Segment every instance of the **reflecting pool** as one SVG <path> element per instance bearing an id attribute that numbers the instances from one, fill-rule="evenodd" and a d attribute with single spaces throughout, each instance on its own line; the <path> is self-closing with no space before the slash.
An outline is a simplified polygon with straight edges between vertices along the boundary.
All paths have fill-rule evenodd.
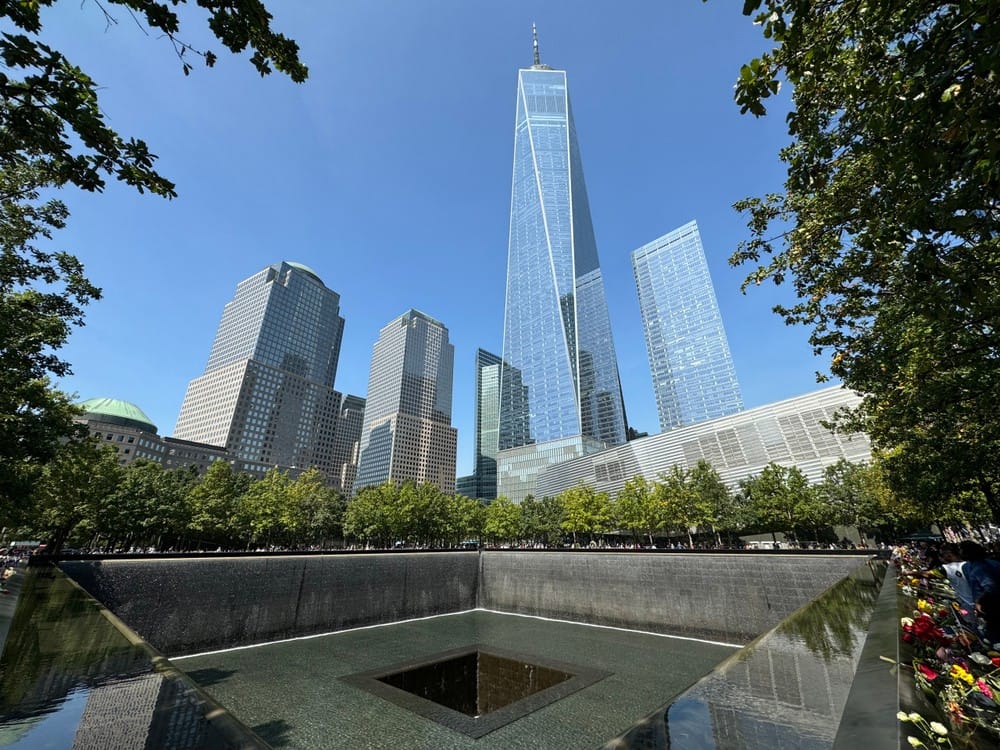
<path id="1" fill-rule="evenodd" d="M 370 748 L 476 748 L 481 749 L 597 747 L 684 690 L 735 650 L 731 646 L 477 610 L 458 614 L 177 659 L 175 663 L 273 747 L 305 750 L 335 747 Z M 430 716 L 412 703 L 384 694 L 374 695 L 354 680 L 359 674 L 374 678 L 402 671 L 399 665 L 435 663 L 448 650 L 467 650 L 471 648 L 568 674 L 572 677 L 476 719 L 446 707 L 451 715 Z M 590 681 L 548 703 L 534 700 L 583 678 Z M 528 702 L 524 714 L 493 724 L 494 717 Z M 477 722 L 488 730 L 482 737 L 469 728 Z M 404 696 L 409 693 L 372 679 Z"/>

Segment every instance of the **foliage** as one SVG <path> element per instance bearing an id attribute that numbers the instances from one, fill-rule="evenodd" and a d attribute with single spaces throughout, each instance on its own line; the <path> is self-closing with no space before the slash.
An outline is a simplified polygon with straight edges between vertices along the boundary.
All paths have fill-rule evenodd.
<path id="1" fill-rule="evenodd" d="M 916 483 L 920 502 L 973 490 L 980 492 L 1000 520 L 1000 475 L 995 458 L 1000 452 L 1000 344 L 996 322 L 1000 319 L 1000 74 L 1000 6 L 990 0 L 892 2 L 888 0 L 744 0 L 744 14 L 753 15 L 774 48 L 742 68 L 735 95 L 743 112 L 764 115 L 766 98 L 778 93 L 780 78 L 793 85 L 792 108 L 786 119 L 792 143 L 780 153 L 788 171 L 783 193 L 741 201 L 736 207 L 748 213 L 751 239 L 740 246 L 730 262 L 755 265 L 743 285 L 791 280 L 798 302 L 776 308 L 789 324 L 807 324 L 816 353 L 830 353 L 830 372 L 864 397 L 860 407 L 841 419 L 843 428 L 865 430 L 877 450 L 887 455 L 886 476 L 897 490 Z"/>
<path id="2" fill-rule="evenodd" d="M 638 475 L 626 482 L 623 488 L 616 497 L 614 506 L 617 525 L 621 528 L 630 530 L 637 543 L 639 532 L 647 537 L 649 544 L 653 545 L 653 535 L 664 526 L 666 509 L 661 494 L 656 491 L 656 483 L 651 483 L 642 476 Z"/>
<path id="3" fill-rule="evenodd" d="M 0 4 L 0 13 L 17 31 L 0 34 L 0 54 L 6 73 L 0 79 L 0 169 L 11 169 L 36 158 L 44 165 L 45 183 L 59 187 L 69 184 L 88 191 L 103 190 L 107 176 L 137 188 L 166 196 L 175 196 L 174 185 L 152 168 L 156 158 L 142 140 L 124 138 L 108 126 L 98 98 L 98 84 L 61 53 L 43 42 L 42 8 L 53 5 L 55 0 L 7 1 Z M 218 40 L 234 54 L 253 49 L 250 61 L 262 76 L 276 69 L 300 83 L 309 72 L 299 60 L 297 43 L 270 29 L 271 15 L 259 0 L 222 0 L 196 3 L 208 13 L 207 24 Z M 179 56 L 185 75 L 192 69 L 188 54 L 199 55 L 210 68 L 217 59 L 212 51 L 199 52 L 180 40 L 181 21 L 174 9 L 186 1 L 157 2 L 153 0 L 107 0 L 107 6 L 97 5 L 110 22 L 115 20 L 106 7 L 117 6 L 156 37 L 166 36 Z"/>
<path id="4" fill-rule="evenodd" d="M 190 530 L 199 545 L 226 545 L 230 539 L 232 530 L 236 527 L 242 497 L 248 490 L 252 481 L 249 475 L 234 471 L 227 461 L 216 461 L 211 463 L 199 483 L 192 487 L 188 495 L 188 502 L 190 506 Z"/>
<path id="5" fill-rule="evenodd" d="M 57 50 L 45 43 L 41 13 L 56 0 L 5 0 L 0 3 L 0 17 L 8 23 L 0 36 L 0 273 L 0 511 L 6 516 L 28 512 L 24 506 L 43 464 L 57 454 L 59 439 L 86 435 L 72 422 L 76 413 L 66 396 L 53 388 L 48 378 L 69 375 L 70 365 L 56 355 L 74 326 L 82 325 L 84 306 L 100 297 L 100 291 L 86 279 L 81 262 L 67 251 L 50 249 L 53 232 L 65 227 L 69 211 L 45 192 L 71 185 L 87 191 L 101 191 L 109 177 L 138 189 L 169 197 L 175 196 L 175 185 L 154 170 L 155 157 L 142 140 L 124 137 L 110 127 L 98 99 L 98 84 Z M 308 71 L 298 59 L 297 44 L 270 29 L 271 16 L 259 0 L 221 0 L 191 3 L 207 15 L 207 24 L 220 43 L 235 54 L 252 49 L 251 63 L 263 75 L 275 69 L 300 82 Z M 181 22 L 174 9 L 187 0 L 109 0 L 94 5 L 110 22 L 116 22 L 108 9 L 115 5 L 154 36 L 169 39 L 186 75 L 191 70 L 190 57 L 199 55 L 209 67 L 217 60 L 213 51 L 198 52 L 179 37 Z"/>
<path id="6" fill-rule="evenodd" d="M 87 524 L 94 536 L 105 537 L 110 547 L 152 546 L 161 550 L 165 541 L 174 545 L 183 537 L 191 520 L 188 493 L 197 477 L 189 470 L 166 470 L 154 462 L 139 460 L 122 470 L 120 479 L 112 492 L 102 499 L 98 506 L 96 517 L 87 520 Z"/>
<path id="7" fill-rule="evenodd" d="M 521 538 L 523 529 L 520 507 L 505 496 L 501 496 L 492 501 L 486 508 L 485 515 L 485 522 L 483 530 L 485 536 L 493 542 L 514 542 Z"/>
<path id="8" fill-rule="evenodd" d="M 717 470 L 706 459 L 700 459 L 687 475 L 695 495 L 704 506 L 703 524 L 717 528 L 728 530 L 738 530 L 742 523 L 732 494 L 723 482 Z"/>
<path id="9" fill-rule="evenodd" d="M 772 462 L 765 467 L 759 475 L 748 477 L 740 482 L 740 489 L 748 504 L 748 509 L 757 525 L 768 531 L 791 531 L 804 526 L 815 526 L 822 522 L 820 504 L 815 501 L 816 495 L 803 474 L 797 467 L 786 467 Z"/>
<path id="10" fill-rule="evenodd" d="M 63 228 L 67 212 L 61 202 L 39 198 L 44 176 L 37 162 L 28 162 L 0 168 L 0 511 L 9 517 L 26 503 L 31 485 L 42 465 L 57 453 L 60 438 L 82 438 L 87 432 L 74 425 L 73 419 L 78 413 L 67 396 L 52 388 L 47 376 L 66 376 L 70 366 L 56 354 L 66 341 L 72 325 L 81 325 L 84 305 L 101 295 L 84 277 L 81 264 L 70 254 L 44 250 L 41 244 L 51 238 L 52 231 Z"/>
<path id="11" fill-rule="evenodd" d="M 101 445 L 92 439 L 66 443 L 45 466 L 34 488 L 34 510 L 32 524 L 49 543 L 49 550 L 54 553 L 60 551 L 69 536 L 83 520 L 95 517 L 100 502 L 114 491 L 121 478 L 122 471 L 118 465 L 117 453 L 113 448 Z"/>
<path id="12" fill-rule="evenodd" d="M 611 530 L 613 515 L 612 505 L 607 494 L 598 492 L 586 485 L 579 485 L 568 489 L 559 495 L 559 500 L 564 510 L 564 519 L 561 527 L 572 535 L 576 543 L 578 533 L 595 534 Z"/>
<path id="13" fill-rule="evenodd" d="M 291 499 L 294 512 L 288 530 L 296 543 L 321 545 L 343 536 L 343 518 L 347 502 L 345 496 L 323 483 L 323 477 L 317 469 L 312 468 L 299 475 L 290 488 Z"/>
<path id="14" fill-rule="evenodd" d="M 405 482 L 398 487 L 390 481 L 382 485 L 362 488 L 347 505 L 343 525 L 345 535 L 375 546 L 390 547 L 401 541 L 412 545 L 437 546 L 455 546 L 472 536 L 476 537 L 483 526 L 482 504 L 468 498 L 448 496 L 433 484 Z"/>
<path id="15" fill-rule="evenodd" d="M 564 517 L 564 510 L 558 497 L 545 497 L 538 499 L 530 495 L 520 503 L 520 509 L 523 538 L 533 543 L 542 544 L 546 546 L 555 546 L 561 543 L 563 533 L 562 528 Z"/>

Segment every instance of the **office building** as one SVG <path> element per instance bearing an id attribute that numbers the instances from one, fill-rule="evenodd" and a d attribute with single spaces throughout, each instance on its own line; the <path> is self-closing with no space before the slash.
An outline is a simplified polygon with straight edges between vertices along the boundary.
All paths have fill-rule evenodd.
<path id="1" fill-rule="evenodd" d="M 549 464 L 626 441 L 626 424 L 615 351 L 575 128 L 568 93 L 566 72 L 541 63 L 535 38 L 534 65 L 518 72 L 508 263 L 499 411 L 498 493 L 518 502 L 533 491 L 535 476 Z"/>
<path id="2" fill-rule="evenodd" d="M 334 436 L 333 461 L 335 477 L 334 481 L 348 497 L 352 494 L 357 471 L 360 449 L 360 442 L 363 427 L 366 399 L 353 395 L 345 395 L 341 403 L 336 432 Z"/>
<path id="3" fill-rule="evenodd" d="M 697 224 L 693 221 L 633 251 L 632 260 L 661 431 L 733 414 L 742 410 L 742 399 Z"/>
<path id="4" fill-rule="evenodd" d="M 686 469 L 692 468 L 703 458 L 718 471 L 723 482 L 734 490 L 742 479 L 759 474 L 771 462 L 799 468 L 810 482 L 821 481 L 825 467 L 844 459 L 857 463 L 871 461 L 871 446 L 865 434 L 843 435 L 824 427 L 840 409 L 856 407 L 860 400 L 858 395 L 838 385 L 716 419 L 633 440 L 624 445 L 581 457 L 550 468 L 538 479 L 537 496 L 554 496 L 571 487 L 584 484 L 615 497 L 629 479 L 641 475 L 652 482 L 676 465 Z"/>
<path id="5" fill-rule="evenodd" d="M 204 374 L 190 382 L 175 428 L 175 438 L 221 446 L 244 462 L 299 469 L 315 467 L 329 477 L 334 476 L 333 444 L 341 398 L 334 385 L 344 323 L 339 307 L 339 295 L 326 287 L 315 272 L 299 263 L 277 262 L 238 284 L 234 298 L 225 306 Z"/>
<path id="6" fill-rule="evenodd" d="M 479 348 L 476 353 L 475 372 L 475 428 L 474 497 L 478 499 L 495 499 L 497 495 L 497 455 L 499 439 L 499 413 L 500 403 L 501 357 Z"/>
<path id="7" fill-rule="evenodd" d="M 381 330 L 373 350 L 355 490 L 389 481 L 399 484 L 407 480 L 432 483 L 449 495 L 455 492 L 457 432 L 451 425 L 454 348 L 448 341 L 448 330 L 443 324 L 420 312 L 411 309 L 388 324 Z"/>
<path id="8" fill-rule="evenodd" d="M 266 464 L 239 459 L 221 447 L 159 435 L 157 428 L 139 407 L 132 403 L 116 399 L 102 397 L 85 400 L 78 405 L 84 412 L 74 420 L 86 425 L 90 433 L 104 444 L 114 447 L 118 455 L 118 463 L 125 467 L 140 459 L 158 464 L 166 469 L 194 467 L 201 473 L 216 461 L 226 461 L 235 469 L 249 474 L 260 479 L 270 467 Z"/>

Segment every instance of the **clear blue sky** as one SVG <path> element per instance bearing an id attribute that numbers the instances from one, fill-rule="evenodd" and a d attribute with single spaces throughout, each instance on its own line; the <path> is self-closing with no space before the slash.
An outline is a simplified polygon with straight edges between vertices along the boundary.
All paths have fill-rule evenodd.
<path id="1" fill-rule="evenodd" d="M 271 2 L 275 27 L 298 40 L 311 77 L 300 86 L 276 74 L 262 81 L 246 60 L 225 55 L 200 26 L 189 25 L 182 37 L 220 53 L 217 68 L 183 75 L 167 40 L 144 36 L 125 11 L 109 29 L 95 4 L 64 2 L 45 12 L 46 41 L 62 49 L 101 84 L 102 107 L 118 132 L 145 139 L 180 193 L 173 202 L 110 185 L 104 194 L 62 193 L 73 215 L 55 244 L 78 255 L 104 294 L 63 352 L 75 369 L 60 385 L 82 398 L 105 396 L 136 402 L 166 434 L 171 434 L 188 381 L 202 373 L 221 313 L 239 281 L 279 259 L 305 262 L 340 296 L 346 324 L 336 389 L 364 396 L 372 346 L 382 325 L 412 306 L 446 323 L 455 347 L 453 423 L 459 430 L 458 474 L 472 471 L 474 349 L 501 350 L 517 68 L 531 64 L 531 23 L 537 23 L 543 62 L 567 71 L 630 424 L 653 433 L 658 427 L 629 254 L 631 250 L 694 218 L 699 225 L 747 408 L 811 391 L 824 361 L 813 358 L 805 329 L 786 327 L 770 307 L 791 298 L 789 288 L 762 287 L 739 293 L 743 270 L 729 268 L 727 258 L 746 233 L 744 220 L 730 207 L 736 199 L 780 189 L 783 173 L 776 154 L 787 139 L 781 110 L 760 121 L 740 114 L 731 97 L 740 66 L 765 47 L 759 29 L 726 0 L 636 0 L 616 4 L 575 0 L 469 2 L 465 0 L 339 0 L 321 5 Z"/>

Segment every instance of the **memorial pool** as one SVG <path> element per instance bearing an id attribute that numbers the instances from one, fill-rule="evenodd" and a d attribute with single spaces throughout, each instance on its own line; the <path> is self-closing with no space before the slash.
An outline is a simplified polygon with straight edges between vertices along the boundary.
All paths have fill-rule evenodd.
<path id="1" fill-rule="evenodd" d="M 733 646 L 514 615 L 475 611 L 321 636 L 173 659 L 187 674 L 274 747 L 308 750 L 333 747 L 374 748 L 430 747 L 441 748 L 563 748 L 596 747 L 679 694 L 736 650 Z M 447 650 L 464 648 L 473 644 L 606 674 L 591 684 L 476 739 L 343 681 L 343 677 L 427 658 Z"/>

